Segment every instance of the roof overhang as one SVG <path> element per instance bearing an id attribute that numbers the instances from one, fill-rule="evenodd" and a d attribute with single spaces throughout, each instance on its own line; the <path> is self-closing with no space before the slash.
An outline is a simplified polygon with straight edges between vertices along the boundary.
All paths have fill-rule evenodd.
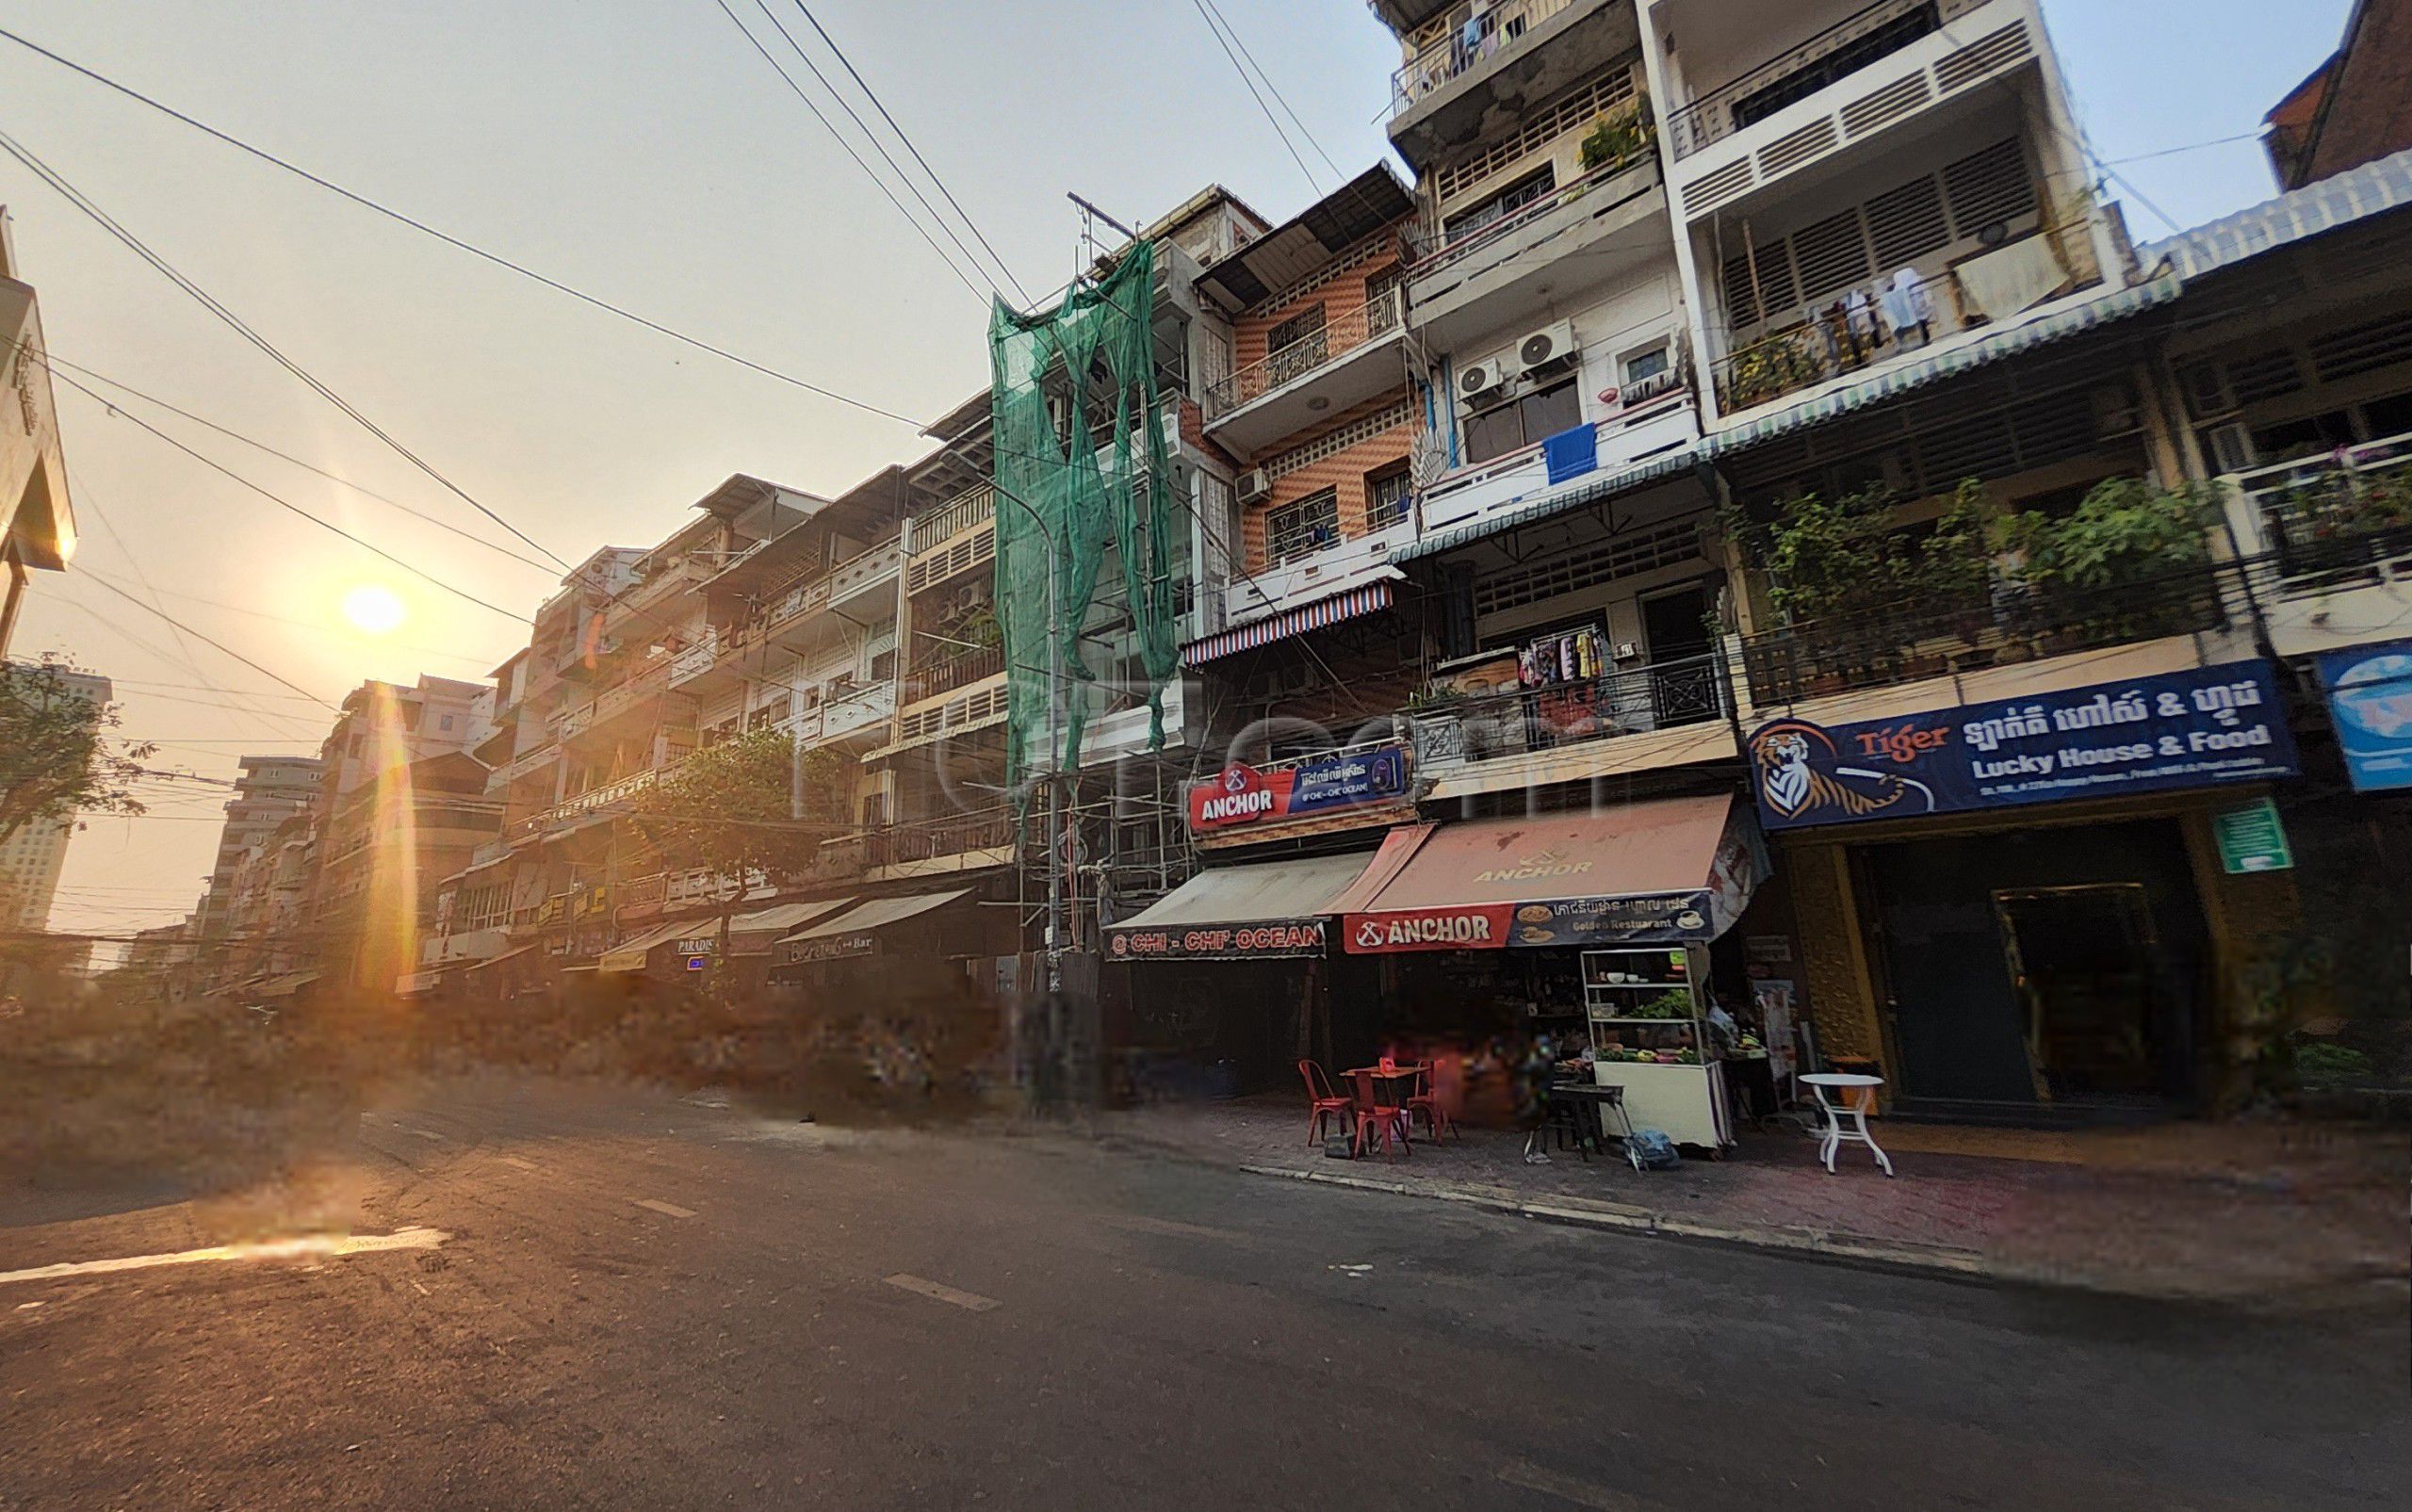
<path id="1" fill-rule="evenodd" d="M 1411 190 L 1385 162 L 1364 171 L 1291 219 L 1214 264 L 1198 275 L 1196 286 L 1229 313 L 1255 304 L 1315 273 L 1348 248 L 1410 214 L 1415 207 Z"/>

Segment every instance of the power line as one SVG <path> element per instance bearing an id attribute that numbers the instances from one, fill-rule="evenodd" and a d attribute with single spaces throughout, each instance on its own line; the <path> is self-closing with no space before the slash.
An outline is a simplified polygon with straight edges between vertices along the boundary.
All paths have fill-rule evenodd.
<path id="1" fill-rule="evenodd" d="M 335 703 L 314 693 L 309 690 L 191 627 L 156 607 L 145 604 L 138 597 L 98 577 L 87 577 L 106 591 L 139 608 L 289 689 L 329 708 L 339 707 Z"/>
<path id="2" fill-rule="evenodd" d="M 0 146 L 50 187 L 245 339 L 424 473 L 524 543 L 569 571 L 568 563 L 456 484 L 271 343 L 166 260 L 32 153 L 5 133 L 0 133 Z"/>
<path id="3" fill-rule="evenodd" d="M 921 429 L 921 421 L 843 394 L 752 359 L 639 314 L 455 236 L 326 178 L 207 123 L 5 28 L 0 28 L 0 40 L 7 40 L 187 126 L 356 204 L 477 257 L 637 325 L 762 375 L 862 411 Z"/>
<path id="4" fill-rule="evenodd" d="M 1320 183 L 1290 139 L 1289 135 L 1265 101 L 1263 94 L 1201 0 L 1193 0 L 1193 5 L 1270 124 L 1312 187 L 1319 196 L 1322 192 Z"/>
<path id="5" fill-rule="evenodd" d="M 368 551 L 440 589 L 476 606 L 523 624 L 532 623 L 530 618 L 469 593 L 338 525 L 308 512 L 200 452 L 132 413 L 117 409 L 116 414 L 206 466 L 285 510 Z M 55 372 L 51 376 L 105 405 L 107 400 L 72 378 Z"/>
<path id="6" fill-rule="evenodd" d="M 196 595 L 152 588 L 154 593 L 273 623 L 322 632 L 327 626 L 307 620 L 270 613 Z M 397 649 L 452 659 L 467 664 L 490 666 L 500 658 L 489 654 L 475 654 L 403 642 L 383 642 L 384 645 Z M 79 576 L 100 576 L 89 568 L 79 568 Z"/>
<path id="7" fill-rule="evenodd" d="M 983 291 L 945 252 L 918 219 L 914 218 L 879 175 L 835 126 L 826 115 L 747 26 L 725 0 L 713 0 L 716 5 L 843 149 L 953 274 L 985 305 L 996 292 L 995 287 Z"/>
<path id="8" fill-rule="evenodd" d="M 903 144 L 984 249 L 1027 306 L 1031 299 L 1009 267 L 960 203 L 913 141 L 836 41 L 802 0 L 794 0 L 797 8 Z"/>
<path id="9" fill-rule="evenodd" d="M 864 137 L 924 211 L 984 280 L 987 281 L 999 299 L 1002 299 L 1002 292 L 980 263 L 979 259 L 955 233 L 946 219 L 921 191 L 911 176 L 888 150 L 877 135 L 803 48 L 794 37 L 769 8 L 765 0 L 755 0 L 757 7 L 822 86 L 862 133 Z M 999 262 L 998 266 L 1009 282 L 1013 280 L 1013 274 Z M 975 238 L 980 238 L 977 227 L 971 227 Z M 807 21 L 812 19 L 807 11 L 805 16 Z M 840 61 L 844 62 L 843 54 L 839 53 Z M 964 221 L 969 227 L 970 223 L 967 217 Z M 944 194 L 944 187 L 940 184 L 939 188 Z M 995 255 L 991 249 L 991 259 Z M 832 50 L 837 51 L 833 42 Z"/>
<path id="10" fill-rule="evenodd" d="M 1298 129 L 1338 179 L 1346 177 L 1336 162 L 1314 137 L 1261 64 L 1256 60 L 1234 26 L 1223 13 L 1216 0 L 1202 0 L 1204 7 L 1221 25 L 1247 62 L 1251 66 Z"/>

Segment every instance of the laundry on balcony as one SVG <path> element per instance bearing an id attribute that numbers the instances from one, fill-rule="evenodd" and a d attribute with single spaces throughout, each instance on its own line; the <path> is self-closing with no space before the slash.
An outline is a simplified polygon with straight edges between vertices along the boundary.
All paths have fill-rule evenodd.
<path id="1" fill-rule="evenodd" d="M 2069 274 L 2048 237 L 2039 233 L 1958 263 L 1953 269 L 1966 312 L 1990 321 L 1998 321 L 2018 314 L 2060 293 L 2069 282 Z"/>

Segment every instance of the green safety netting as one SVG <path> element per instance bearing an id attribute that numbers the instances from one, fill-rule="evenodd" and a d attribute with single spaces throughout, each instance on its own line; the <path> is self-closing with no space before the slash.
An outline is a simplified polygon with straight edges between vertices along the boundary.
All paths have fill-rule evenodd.
<path id="1" fill-rule="evenodd" d="M 1101 282 L 1079 284 L 1054 310 L 1023 316 L 998 301 L 990 322 L 996 521 L 996 608 L 1007 670 L 1008 781 L 1019 783 L 1048 742 L 1050 665 L 1062 670 L 1061 770 L 1076 770 L 1096 672 L 1085 659 L 1082 636 L 1108 549 L 1118 547 L 1138 660 L 1150 711 L 1149 749 L 1163 745 L 1162 690 L 1178 667 L 1169 459 L 1163 431 L 1152 350 L 1153 247 L 1143 240 Z M 1050 635 L 1050 557 L 1054 562 L 1054 634 Z M 1091 419 L 1111 414 L 1109 438 L 1100 441 Z"/>

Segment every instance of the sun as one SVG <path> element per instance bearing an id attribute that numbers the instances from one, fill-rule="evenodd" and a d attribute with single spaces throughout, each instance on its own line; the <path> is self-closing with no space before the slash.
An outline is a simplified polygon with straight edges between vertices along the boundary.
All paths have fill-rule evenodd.
<path id="1" fill-rule="evenodd" d="M 399 627 L 407 617 L 407 610 L 398 595 L 383 584 L 364 583 L 350 590 L 342 600 L 341 610 L 345 620 L 355 629 L 367 635 L 384 635 Z"/>

